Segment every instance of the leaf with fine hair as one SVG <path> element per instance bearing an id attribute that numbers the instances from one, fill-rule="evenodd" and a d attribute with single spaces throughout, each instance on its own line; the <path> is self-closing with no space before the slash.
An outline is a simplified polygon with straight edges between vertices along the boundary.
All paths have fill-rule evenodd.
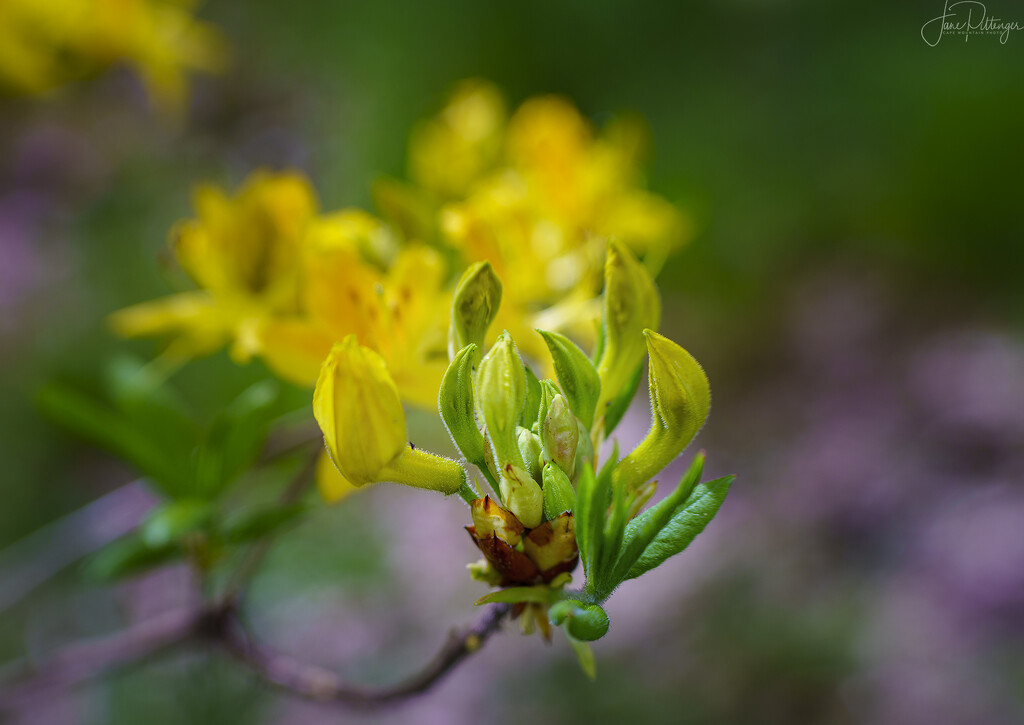
<path id="1" fill-rule="evenodd" d="M 673 516 L 667 525 L 658 533 L 626 575 L 625 579 L 635 578 L 658 566 L 670 557 L 683 551 L 703 530 L 719 509 L 735 477 L 727 476 L 697 486 L 688 500 Z"/>
<path id="2" fill-rule="evenodd" d="M 556 332 L 538 330 L 548 347 L 552 357 L 559 384 L 575 416 L 581 420 L 588 429 L 592 427 L 597 404 L 601 391 L 601 381 L 596 368 L 582 350 L 568 338 Z"/>
<path id="3" fill-rule="evenodd" d="M 694 459 L 675 490 L 659 503 L 651 507 L 629 522 L 615 567 L 614 577 L 616 585 L 625 579 L 626 575 L 657 535 L 668 523 L 676 512 L 688 499 L 699 482 L 704 467 L 705 457 L 703 453 L 699 453 Z"/>

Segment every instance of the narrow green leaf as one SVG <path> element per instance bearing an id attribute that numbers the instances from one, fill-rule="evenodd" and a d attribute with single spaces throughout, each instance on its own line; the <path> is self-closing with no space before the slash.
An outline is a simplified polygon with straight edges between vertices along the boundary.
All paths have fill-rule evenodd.
<path id="1" fill-rule="evenodd" d="M 657 535 L 669 522 L 675 514 L 690 497 L 698 483 L 703 472 L 705 457 L 703 453 L 699 453 L 694 459 L 675 490 L 660 502 L 644 511 L 628 523 L 616 566 L 614 576 L 616 585 L 624 579 L 631 568 L 641 556 Z"/>
<path id="2" fill-rule="evenodd" d="M 246 388 L 211 424 L 196 461 L 196 495 L 212 499 L 221 493 L 257 460 L 266 438 L 271 422 L 276 415 L 279 388 L 276 382 L 267 380 Z"/>
<path id="3" fill-rule="evenodd" d="M 719 509 L 735 477 L 727 476 L 707 483 L 698 485 L 690 498 L 658 534 L 630 570 L 625 579 L 635 578 L 658 566 L 670 557 L 683 551 L 703 530 Z"/>
<path id="4" fill-rule="evenodd" d="M 596 408 L 601 391 L 601 382 L 596 368 L 582 350 L 568 338 L 556 332 L 538 330 L 544 339 L 551 353 L 558 381 L 574 415 L 581 420 L 588 429 L 592 428 Z"/>
<path id="5" fill-rule="evenodd" d="M 167 496 L 174 497 L 185 495 L 190 487 L 191 477 L 187 460 L 172 459 L 157 440 L 153 440 L 122 414 L 111 410 L 71 387 L 59 384 L 48 384 L 36 392 L 37 403 L 44 414 L 59 424 L 126 461 L 154 482 Z"/>
<path id="6" fill-rule="evenodd" d="M 635 396 L 642 376 L 644 366 L 642 360 L 617 396 L 611 399 L 607 405 L 604 418 L 604 433 L 606 437 L 610 436 L 621 420 Z"/>
<path id="7" fill-rule="evenodd" d="M 221 532 L 225 540 L 230 543 L 241 543 L 261 538 L 276 532 L 285 526 L 294 523 L 310 509 L 306 504 L 300 503 L 285 505 L 275 502 L 250 508 L 230 518 L 224 523 Z"/>
<path id="8" fill-rule="evenodd" d="M 587 677 L 592 680 L 596 680 L 597 673 L 596 664 L 596 660 L 591 646 L 586 642 L 578 640 L 567 633 L 567 638 L 576 656 L 580 666 Z"/>
<path id="9" fill-rule="evenodd" d="M 99 582 L 106 582 L 134 575 L 184 556 L 184 550 L 177 545 L 169 544 L 154 548 L 147 545 L 138 532 L 134 532 L 107 545 L 91 556 L 83 564 L 82 572 L 86 579 Z"/>
<path id="10" fill-rule="evenodd" d="M 474 604 L 478 606 L 491 603 L 512 603 L 527 602 L 550 603 L 558 601 L 563 596 L 561 591 L 543 585 L 531 587 L 513 587 L 496 591 L 479 598 Z"/>
<path id="11" fill-rule="evenodd" d="M 538 416 L 541 399 L 541 387 L 540 382 L 532 370 L 529 365 L 524 365 L 526 373 L 527 387 L 527 393 L 525 402 L 519 424 L 528 429 L 532 429 L 534 423 L 538 421 Z"/>
<path id="12" fill-rule="evenodd" d="M 179 542 L 182 538 L 207 526 L 211 519 L 213 511 L 209 502 L 201 500 L 181 499 L 164 504 L 151 512 L 139 529 L 142 539 L 149 548 L 156 549 Z"/>
<path id="13" fill-rule="evenodd" d="M 596 484 L 596 479 L 593 471 L 592 464 L 586 464 L 578 481 L 576 493 L 576 503 L 574 511 L 576 538 L 582 564 L 589 579 L 590 570 L 591 552 L 589 535 L 591 528 L 590 521 L 593 490 Z"/>
<path id="14" fill-rule="evenodd" d="M 481 468 L 486 468 L 486 457 L 484 439 L 476 423 L 473 387 L 473 362 L 477 349 L 476 344 L 469 344 L 457 352 L 444 375 L 439 391 L 438 410 L 452 440 L 468 461 Z"/>

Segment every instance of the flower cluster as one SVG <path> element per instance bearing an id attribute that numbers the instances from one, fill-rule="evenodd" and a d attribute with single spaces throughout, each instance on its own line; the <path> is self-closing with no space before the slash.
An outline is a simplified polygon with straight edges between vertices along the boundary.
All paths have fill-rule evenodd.
<path id="1" fill-rule="evenodd" d="M 278 377 L 314 388 L 312 408 L 326 443 L 317 476 L 323 498 L 332 503 L 366 484 L 393 482 L 461 497 L 470 507 L 469 536 L 484 558 L 470 566 L 473 577 L 498 589 L 480 600 L 511 602 L 526 631 L 562 625 L 584 663 L 591 661 L 584 642 L 604 635 L 609 621 L 600 606 L 621 582 L 640 575 L 686 547 L 718 510 L 732 478 L 701 484 L 702 455 L 667 499 L 647 509 L 659 472 L 688 446 L 708 415 L 711 391 L 702 369 L 686 351 L 658 333 L 662 308 L 652 273 L 687 234 L 684 219 L 670 204 L 641 188 L 638 160 L 641 135 L 635 125 L 619 121 L 597 134 L 569 103 L 556 97 L 532 98 L 507 119 L 498 93 L 486 83 L 466 82 L 440 114 L 416 129 L 410 151 L 414 186 L 386 180 L 375 189 L 380 218 L 357 209 L 323 213 L 310 182 L 295 173 L 255 173 L 233 197 L 210 185 L 195 192 L 195 218 L 179 223 L 171 234 L 175 257 L 199 288 L 117 311 L 111 322 L 125 336 L 169 336 L 166 359 L 177 362 L 227 346 L 237 363 L 259 356 Z M 617 448 L 602 462 L 598 457 L 635 394 L 647 362 L 652 418 L 650 432 L 636 448 L 620 458 Z M 403 403 L 436 407 L 462 459 L 453 461 L 409 444 Z M 574 570 L 581 561 L 586 575 L 582 589 L 570 589 Z"/>
<path id="2" fill-rule="evenodd" d="M 214 72 L 224 67 L 226 53 L 223 39 L 213 27 L 196 20 L 190 12 L 189 3 L 170 0 L 5 0 L 0 5 L 0 86 L 22 93 L 37 94 L 120 63 L 129 66 L 139 74 L 156 100 L 172 108 L 180 108 L 185 98 L 188 71 Z"/>
<path id="3" fill-rule="evenodd" d="M 644 189 L 641 162 L 646 143 L 645 126 L 636 118 L 618 118 L 598 133 L 567 99 L 553 95 L 528 99 L 509 116 L 500 92 L 488 82 L 472 80 L 460 83 L 439 115 L 422 123 L 412 135 L 409 164 L 413 190 L 388 181 L 378 185 L 378 200 L 384 210 L 402 206 L 405 220 L 417 218 L 408 209 L 410 196 L 434 212 L 425 216 L 431 228 L 413 227 L 412 233 L 420 239 L 435 235 L 440 243 L 460 253 L 466 263 L 489 261 L 506 285 L 506 299 L 495 328 L 509 330 L 523 349 L 540 358 L 545 346 L 533 328 L 554 329 L 588 344 L 593 341 L 606 239 L 616 239 L 642 258 L 654 274 L 668 255 L 688 239 L 690 232 L 686 218 L 668 201 Z"/>
<path id="4" fill-rule="evenodd" d="M 194 195 L 197 218 L 180 223 L 171 233 L 175 258 L 201 288 L 129 307 L 111 316 L 114 328 L 124 336 L 170 336 L 169 358 L 185 359 L 229 345 L 232 356 L 239 363 L 260 355 L 278 376 L 301 385 L 312 385 L 333 344 L 351 335 L 382 356 L 404 399 L 427 407 L 435 402 L 437 386 L 446 367 L 447 269 L 438 251 L 416 244 L 398 247 L 387 227 L 368 213 L 352 209 L 321 215 L 312 186 L 300 175 L 254 173 L 233 199 L 214 186 L 199 186 Z"/>
<path id="5" fill-rule="evenodd" d="M 702 369 L 684 349 L 654 331 L 660 318 L 659 296 L 648 272 L 624 246 L 610 242 L 604 270 L 603 314 L 599 344 L 592 359 L 568 338 L 554 331 L 541 331 L 557 380 L 538 379 L 506 330 L 484 356 L 483 342 L 498 313 L 503 287 L 489 263 L 478 263 L 465 272 L 453 298 L 451 336 L 455 353 L 442 382 L 438 398 L 438 410 L 465 462 L 461 464 L 406 445 L 404 417 L 396 389 L 379 357 L 351 337 L 335 347 L 322 370 L 313 405 L 331 457 L 341 474 L 354 486 L 390 481 L 462 496 L 470 504 L 472 523 L 467 529 L 485 559 L 470 567 L 474 577 L 501 589 L 479 600 L 513 602 L 526 630 L 538 628 L 549 637 L 551 624 L 563 624 L 575 645 L 603 636 L 609 622 L 600 605 L 622 581 L 639 576 L 685 548 L 718 510 L 732 477 L 699 485 L 703 457 L 699 455 L 678 488 L 659 504 L 644 510 L 656 487 L 653 477 L 683 451 L 704 423 L 710 408 L 710 388 Z M 616 451 L 599 469 L 596 453 L 632 398 L 647 357 L 652 421 L 648 434 L 634 450 L 620 459 Z M 579 592 L 566 590 L 578 561 L 583 559 L 586 584 Z M 475 470 L 491 490 L 482 496 L 476 490 Z"/>

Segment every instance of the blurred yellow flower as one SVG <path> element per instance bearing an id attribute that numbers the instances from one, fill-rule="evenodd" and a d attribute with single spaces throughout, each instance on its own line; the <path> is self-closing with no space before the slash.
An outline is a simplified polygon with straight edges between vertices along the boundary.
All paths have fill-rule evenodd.
<path id="1" fill-rule="evenodd" d="M 447 367 L 447 326 L 450 292 L 446 289 L 447 267 L 437 251 L 421 245 L 398 247 L 390 230 L 372 215 L 353 209 L 317 216 L 317 201 L 309 181 L 298 174 L 253 173 L 233 199 L 212 185 L 197 188 L 194 203 L 198 218 L 179 223 L 171 235 L 175 256 L 201 289 L 129 307 L 111 316 L 115 331 L 128 337 L 171 336 L 168 358 L 180 360 L 212 352 L 229 343 L 232 357 L 240 364 L 259 355 L 280 378 L 312 387 L 331 346 L 351 334 L 382 356 L 404 399 L 423 407 L 435 407 L 439 383 Z"/>
<path id="2" fill-rule="evenodd" d="M 22 93 L 38 94 L 77 79 L 96 73 L 116 64 L 126 64 L 138 73 L 155 99 L 168 108 L 180 109 L 185 99 L 188 73 L 193 71 L 214 72 L 223 68 L 227 55 L 224 40 L 213 27 L 194 18 L 189 0 L 3 0 L 0 4 L 0 86 Z"/>
<path id="3" fill-rule="evenodd" d="M 437 251 L 421 245 L 406 246 L 393 253 L 385 267 L 367 261 L 375 256 L 366 250 L 387 250 L 387 230 L 381 223 L 363 212 L 350 210 L 319 219 L 310 233 L 305 258 L 301 313 L 269 320 L 261 329 L 261 347 L 268 365 L 280 376 L 301 384 L 312 384 L 333 343 L 350 335 L 382 357 L 404 400 L 432 409 L 436 404 L 439 383 L 447 367 L 447 313 L 451 295 L 446 289 L 447 268 Z"/>
<path id="4" fill-rule="evenodd" d="M 444 241 L 462 253 L 467 261 L 489 260 L 505 285 L 505 302 L 494 329 L 507 329 L 532 357 L 543 357 L 543 346 L 533 327 L 567 331 L 578 340 L 592 340 L 600 308 L 597 300 L 607 239 L 617 240 L 636 253 L 655 274 L 667 256 L 690 237 L 689 222 L 670 202 L 643 189 L 640 163 L 647 136 L 642 123 L 632 118 L 611 122 L 599 134 L 568 100 L 553 95 L 526 100 L 507 121 L 500 93 L 484 81 L 467 81 L 458 86 L 444 110 L 413 133 L 410 150 L 410 174 L 440 205 L 440 230 Z"/>
<path id="5" fill-rule="evenodd" d="M 112 314 L 111 322 L 116 332 L 128 337 L 171 336 L 170 357 L 182 359 L 211 352 L 229 342 L 233 359 L 243 363 L 260 351 L 260 328 L 271 316 L 299 311 L 303 243 L 317 208 L 313 189 L 303 177 L 295 174 L 272 174 L 261 172 L 252 175 L 232 199 L 216 186 L 204 185 L 195 190 L 193 203 L 198 218 L 180 222 L 172 231 L 172 244 L 176 259 L 201 289 L 135 305 Z"/>

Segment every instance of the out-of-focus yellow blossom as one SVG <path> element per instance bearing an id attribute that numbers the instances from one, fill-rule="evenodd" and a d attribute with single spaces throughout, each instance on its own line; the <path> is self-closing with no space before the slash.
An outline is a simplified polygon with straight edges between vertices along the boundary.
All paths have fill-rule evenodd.
<path id="1" fill-rule="evenodd" d="M 260 329 L 273 316 L 297 312 L 301 301 L 300 286 L 304 241 L 317 209 L 313 189 L 303 177 L 295 174 L 271 174 L 260 172 L 251 176 L 233 199 L 217 186 L 205 185 L 196 188 L 193 203 L 197 218 L 181 222 L 171 231 L 172 244 L 176 259 L 201 289 L 131 306 L 112 315 L 111 322 L 117 333 L 130 337 L 171 336 L 170 357 L 181 359 L 208 353 L 230 342 L 233 359 L 243 363 L 260 351 Z"/>
<path id="2" fill-rule="evenodd" d="M 553 95 L 526 100 L 506 122 L 500 94 L 491 86 L 478 80 L 460 84 L 443 111 L 413 134 L 410 153 L 412 178 L 440 202 L 440 228 L 444 240 L 462 253 L 467 261 L 489 260 L 504 283 L 506 299 L 494 329 L 508 329 L 529 355 L 543 358 L 543 345 L 533 327 L 566 331 L 578 339 L 591 340 L 600 310 L 597 300 L 607 239 L 616 239 L 640 256 L 655 273 L 669 253 L 686 241 L 690 233 L 687 219 L 668 201 L 644 189 L 640 163 L 646 135 L 642 124 L 631 118 L 609 123 L 599 134 L 568 100 Z"/>
<path id="3" fill-rule="evenodd" d="M 318 220 L 310 233 L 305 258 L 301 313 L 268 321 L 260 330 L 261 349 L 269 366 L 280 376 L 301 384 L 314 383 L 322 362 L 334 342 L 354 334 L 360 343 L 380 354 L 403 399 L 423 407 L 436 406 L 438 386 L 447 366 L 447 314 L 451 297 L 445 286 L 447 271 L 439 252 L 419 244 L 400 248 L 385 269 L 367 260 L 379 254 L 387 255 L 389 245 L 387 232 L 381 223 L 363 212 L 346 211 Z"/>
<path id="4" fill-rule="evenodd" d="M 255 173 L 233 199 L 216 187 L 201 186 L 194 195 L 197 218 L 178 224 L 172 236 L 176 258 L 201 289 L 130 307 L 112 315 L 114 330 L 129 337 L 171 336 L 168 358 L 183 359 L 211 352 L 228 343 L 233 358 L 241 363 L 259 355 L 281 378 L 312 387 L 332 345 L 350 335 L 382 356 L 404 399 L 427 408 L 436 404 L 438 386 L 447 366 L 447 326 L 450 292 L 446 289 L 447 269 L 439 252 L 422 245 L 397 246 L 394 236 L 382 222 L 360 210 L 346 210 L 317 217 L 317 202 L 309 182 L 302 175 Z"/>
<path id="5" fill-rule="evenodd" d="M 169 108 L 180 109 L 185 99 L 188 72 L 217 72 L 225 65 L 227 47 L 214 27 L 194 19 L 189 0 L 3 0 L 0 4 L 0 86 L 22 93 L 38 94 L 118 64 L 126 64 L 138 73 L 155 99 Z"/>

